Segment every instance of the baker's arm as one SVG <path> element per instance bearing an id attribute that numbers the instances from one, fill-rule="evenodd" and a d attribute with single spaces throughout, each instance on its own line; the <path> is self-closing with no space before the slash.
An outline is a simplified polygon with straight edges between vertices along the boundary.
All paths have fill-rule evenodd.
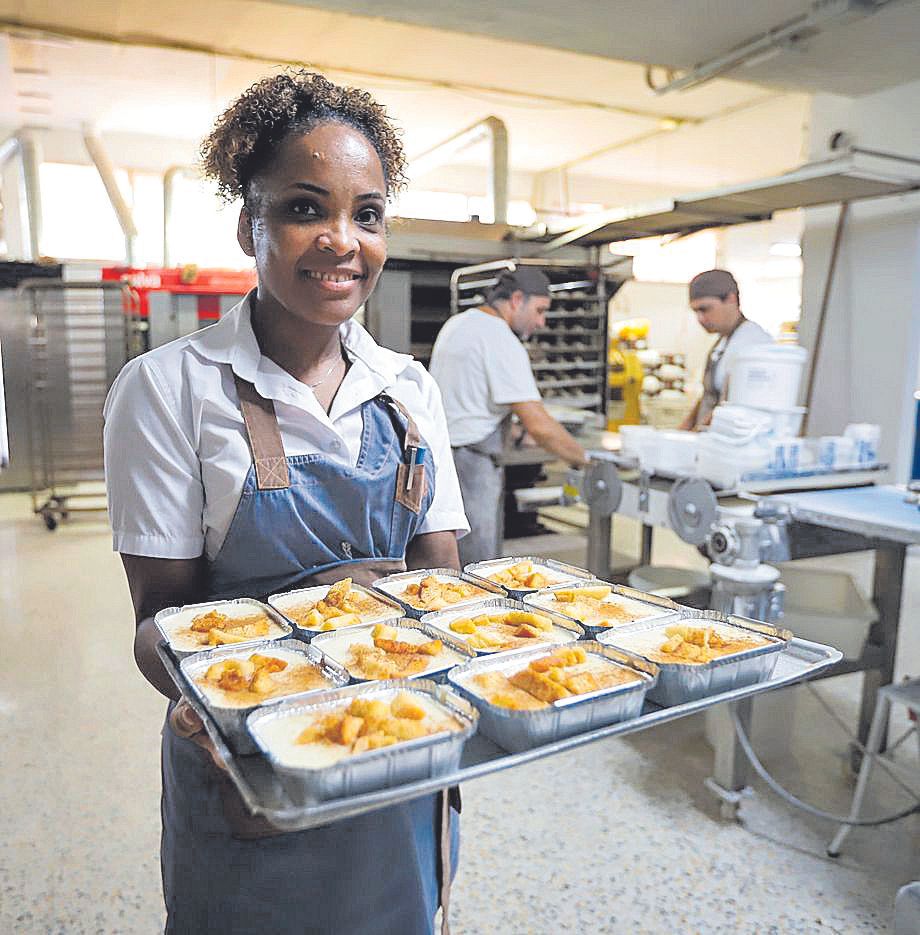
<path id="1" fill-rule="evenodd" d="M 697 400 L 693 407 L 681 423 L 678 428 L 685 431 L 692 431 L 695 429 L 701 402 L 701 400 Z"/>
<path id="2" fill-rule="evenodd" d="M 563 426 L 547 412 L 541 401 L 529 401 L 511 404 L 511 410 L 518 418 L 526 430 L 540 447 L 554 454 L 574 467 L 583 467 L 588 461 L 585 450 Z"/>
<path id="3" fill-rule="evenodd" d="M 452 568 L 460 571 L 460 563 L 455 532 L 448 530 L 420 534 L 415 536 L 407 546 L 406 555 L 406 564 L 408 569 L 433 568 Z"/>
<path id="4" fill-rule="evenodd" d="M 148 682 L 166 697 L 176 700 L 179 694 L 172 680 L 163 667 L 155 648 L 162 638 L 153 621 L 153 616 L 165 607 L 201 602 L 204 598 L 206 565 L 203 556 L 195 559 L 166 559 L 145 557 L 121 553 L 135 611 L 136 625 L 134 653 L 137 666 Z"/>

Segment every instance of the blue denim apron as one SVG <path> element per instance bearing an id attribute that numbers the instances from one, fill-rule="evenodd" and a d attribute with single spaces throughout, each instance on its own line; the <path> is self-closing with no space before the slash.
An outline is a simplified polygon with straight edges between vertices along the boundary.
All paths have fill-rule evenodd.
<path id="1" fill-rule="evenodd" d="M 429 796 L 303 832 L 272 833 L 261 821 L 250 817 L 233 786 L 198 745 L 175 734 L 167 724 L 163 730 L 162 763 L 163 785 L 161 858 L 168 933 L 237 935 L 294 933 L 358 935 L 429 935 L 439 900 L 438 872 L 441 838 L 442 796 Z M 212 596 L 264 595 L 293 587 L 319 572 L 333 573 L 326 581 L 352 574 L 360 580 L 378 559 L 402 559 L 432 500 L 434 471 L 428 450 L 413 473 L 415 488 L 407 500 L 405 448 L 418 436 L 413 422 L 401 420 L 392 400 L 382 395 L 363 404 L 363 437 L 355 468 L 314 455 L 285 458 L 272 402 L 257 395 L 252 385 L 236 379 L 254 460 L 226 539 L 210 568 Z M 456 868 L 458 821 L 451 822 L 450 867 Z"/>

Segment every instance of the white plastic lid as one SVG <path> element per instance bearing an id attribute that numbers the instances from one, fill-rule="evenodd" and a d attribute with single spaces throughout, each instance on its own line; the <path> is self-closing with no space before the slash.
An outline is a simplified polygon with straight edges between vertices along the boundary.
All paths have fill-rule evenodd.
<path id="1" fill-rule="evenodd" d="M 785 361 L 800 363 L 804 362 L 807 356 L 807 350 L 798 345 L 771 343 L 763 343 L 739 348 L 734 355 L 734 361 L 747 360 Z"/>

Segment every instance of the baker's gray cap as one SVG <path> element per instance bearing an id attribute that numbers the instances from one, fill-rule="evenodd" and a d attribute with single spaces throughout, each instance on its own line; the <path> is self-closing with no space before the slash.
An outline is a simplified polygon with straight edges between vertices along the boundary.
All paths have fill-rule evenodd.
<path id="1" fill-rule="evenodd" d="M 520 266 L 513 270 L 507 270 L 502 272 L 490 292 L 509 296 L 515 291 L 519 290 L 528 296 L 550 296 L 550 279 L 540 268 L 528 266 Z"/>
<path id="2" fill-rule="evenodd" d="M 726 270 L 720 269 L 713 269 L 699 274 L 693 278 L 689 284 L 689 301 L 710 297 L 715 297 L 723 300 L 731 293 L 738 295 L 739 291 L 737 282 L 732 274 Z"/>

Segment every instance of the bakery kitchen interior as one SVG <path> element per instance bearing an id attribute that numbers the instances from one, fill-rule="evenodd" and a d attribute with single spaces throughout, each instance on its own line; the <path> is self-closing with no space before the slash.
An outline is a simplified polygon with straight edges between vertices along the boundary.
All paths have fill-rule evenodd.
<path id="1" fill-rule="evenodd" d="M 55 4 L 0 3 L 0 909 L 0 931 L 11 933 L 435 935 L 920 933 L 920 56 L 919 0 L 568 0 L 380 0 L 228 0 L 152 5 L 133 0 Z"/>

